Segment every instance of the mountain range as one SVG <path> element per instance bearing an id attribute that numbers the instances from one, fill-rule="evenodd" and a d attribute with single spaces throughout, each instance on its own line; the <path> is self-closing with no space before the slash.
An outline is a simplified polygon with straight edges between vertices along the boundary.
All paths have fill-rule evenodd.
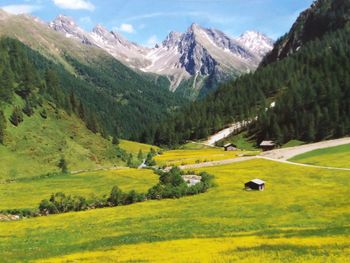
<path id="1" fill-rule="evenodd" d="M 205 86 L 208 80 L 213 84 L 207 89 L 212 90 L 215 85 L 227 79 L 235 77 L 254 71 L 258 66 L 262 59 L 273 47 L 273 40 L 260 33 L 252 31 L 247 32 L 235 39 L 216 29 L 206 29 L 197 24 L 192 24 L 185 33 L 171 32 L 161 44 L 157 44 L 154 48 L 148 48 L 129 41 L 115 31 L 110 31 L 101 25 L 97 25 L 91 32 L 87 32 L 82 29 L 70 18 L 66 16 L 60 15 L 49 24 L 51 28 L 63 34 L 68 38 L 76 39 L 84 44 L 101 48 L 126 65 L 136 70 L 143 72 L 166 76 L 170 82 L 170 90 L 175 91 L 179 88 L 184 81 L 188 81 L 189 87 L 195 90 L 199 90 Z"/>
<path id="2" fill-rule="evenodd" d="M 176 145 L 184 143 L 189 140 L 196 140 L 203 139 L 231 124 L 248 120 L 254 120 L 246 130 L 247 138 L 254 139 L 257 144 L 264 140 L 272 140 L 282 145 L 292 140 L 311 142 L 340 137 L 350 134 L 350 94 L 349 90 L 350 84 L 349 72 L 350 72 L 349 40 L 350 22 L 350 2 L 346 0 L 318 0 L 313 3 L 310 8 L 302 12 L 293 25 L 289 32 L 276 41 L 273 50 L 266 55 L 258 69 L 252 74 L 246 74 L 237 79 L 229 81 L 222 85 L 214 92 L 202 100 L 197 101 L 177 112 L 166 124 L 162 123 L 155 130 L 153 142 L 166 145 Z"/>

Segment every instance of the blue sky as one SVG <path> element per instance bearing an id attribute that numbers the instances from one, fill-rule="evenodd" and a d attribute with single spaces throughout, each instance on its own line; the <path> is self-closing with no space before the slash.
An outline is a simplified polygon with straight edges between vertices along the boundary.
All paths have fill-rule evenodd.
<path id="1" fill-rule="evenodd" d="M 0 0 L 0 7 L 11 13 L 30 13 L 46 21 L 50 21 L 59 14 L 63 14 L 73 17 L 80 26 L 87 30 L 91 30 L 93 26 L 99 23 L 111 30 L 116 30 L 129 39 L 137 43 L 150 46 L 162 41 L 170 31 L 178 31 L 183 32 L 194 22 L 209 28 L 217 28 L 234 37 L 239 35 L 247 30 L 257 30 L 275 39 L 287 32 L 300 12 L 312 4 L 313 0 Z"/>

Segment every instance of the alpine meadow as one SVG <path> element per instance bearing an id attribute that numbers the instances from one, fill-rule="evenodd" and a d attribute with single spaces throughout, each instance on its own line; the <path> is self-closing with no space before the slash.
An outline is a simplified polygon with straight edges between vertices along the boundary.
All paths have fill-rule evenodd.
<path id="1" fill-rule="evenodd" d="M 350 2 L 345 0 L 259 1 L 200 1 L 93 0 L 22 0 L 14 1 L 0 0 L 0 262 L 232 262 L 316 262 L 343 263 L 350 261 Z"/>

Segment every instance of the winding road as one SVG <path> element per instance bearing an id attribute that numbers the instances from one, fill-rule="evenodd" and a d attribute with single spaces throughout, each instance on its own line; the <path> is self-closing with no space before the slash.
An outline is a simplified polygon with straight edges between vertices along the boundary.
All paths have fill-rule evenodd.
<path id="1" fill-rule="evenodd" d="M 350 171 L 350 168 L 341 168 L 311 165 L 291 162 L 288 160 L 298 155 L 314 150 L 326 148 L 333 147 L 346 144 L 350 144 L 350 137 L 347 137 L 339 139 L 325 141 L 304 145 L 293 147 L 271 150 L 273 151 L 264 152 L 256 156 L 251 157 L 243 157 L 224 160 L 188 165 L 180 166 L 180 169 L 195 169 L 204 167 L 208 167 L 228 164 L 246 161 L 256 159 L 264 159 L 277 162 L 285 163 L 293 165 L 308 167 L 318 168 L 332 170 L 337 170 Z"/>

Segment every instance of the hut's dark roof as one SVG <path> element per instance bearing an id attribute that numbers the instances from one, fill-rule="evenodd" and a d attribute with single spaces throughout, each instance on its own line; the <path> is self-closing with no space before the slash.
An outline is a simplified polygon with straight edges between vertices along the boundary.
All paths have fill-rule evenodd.
<path id="1" fill-rule="evenodd" d="M 263 180 L 259 179 L 255 179 L 248 182 L 248 183 L 252 182 L 258 185 L 266 184 L 265 183 Z"/>

